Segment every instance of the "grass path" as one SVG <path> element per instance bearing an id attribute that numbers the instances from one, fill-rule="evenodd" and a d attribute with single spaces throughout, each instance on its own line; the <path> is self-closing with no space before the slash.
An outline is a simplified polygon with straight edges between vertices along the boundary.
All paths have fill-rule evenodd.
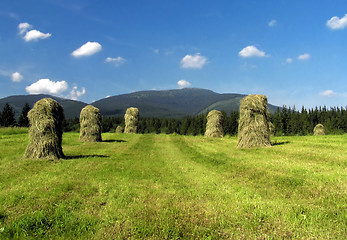
<path id="1" fill-rule="evenodd" d="M 22 159 L 27 142 L 27 132 L 7 133 L 1 132 L 0 139 L 0 238 L 35 239 L 39 238 L 56 239 L 66 238 L 72 239 L 245 239 L 343 239 L 347 232 L 347 175 L 346 171 L 347 157 L 346 145 L 347 136 L 301 137 L 285 137 L 275 138 L 276 145 L 269 148 L 240 150 L 236 148 L 236 138 L 211 139 L 200 137 L 145 134 L 147 135 L 103 134 L 104 141 L 100 143 L 79 143 L 77 133 L 63 133 L 63 149 L 68 159 L 58 161 L 32 160 Z"/>

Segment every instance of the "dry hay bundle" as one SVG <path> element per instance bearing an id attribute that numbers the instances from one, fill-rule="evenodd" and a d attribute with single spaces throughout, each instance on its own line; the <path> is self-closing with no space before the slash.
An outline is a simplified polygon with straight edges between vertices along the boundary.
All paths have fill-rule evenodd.
<path id="1" fill-rule="evenodd" d="M 132 108 L 128 108 L 124 117 L 125 121 L 125 126 L 124 133 L 137 133 L 138 124 L 139 116 L 139 112 L 137 108 L 136 108 L 130 107 Z"/>
<path id="2" fill-rule="evenodd" d="M 323 125 L 321 124 L 317 124 L 314 128 L 314 135 L 316 136 L 321 135 L 325 135 L 325 129 Z"/>
<path id="3" fill-rule="evenodd" d="M 270 114 L 267 107 L 267 97 L 263 95 L 249 95 L 241 100 L 240 109 L 240 116 L 238 130 L 238 148 L 247 148 L 269 146 L 271 145 L 270 138 L 270 131 L 269 126 L 270 118 Z"/>
<path id="4" fill-rule="evenodd" d="M 62 126 L 64 119 L 64 114 L 63 109 L 59 103 L 54 100 L 50 98 L 45 98 L 36 102 L 32 110 L 28 111 L 29 127 L 29 143 L 26 149 L 25 156 L 27 158 L 33 158 L 58 159 L 64 157 L 61 144 L 62 144 L 62 135 L 63 133 Z"/>
<path id="5" fill-rule="evenodd" d="M 275 128 L 274 124 L 270 121 L 268 123 L 269 126 L 270 136 L 274 136 Z"/>
<path id="6" fill-rule="evenodd" d="M 219 138 L 223 137 L 224 134 L 222 124 L 222 113 L 219 111 L 215 110 L 208 112 L 207 119 L 205 135 L 207 137 L 212 137 Z"/>
<path id="7" fill-rule="evenodd" d="M 80 136 L 79 140 L 83 142 L 98 142 L 102 141 L 101 132 L 101 115 L 99 109 L 91 105 L 88 105 L 82 109 L 80 115 Z"/>
<path id="8" fill-rule="evenodd" d="M 124 129 L 121 125 L 118 125 L 115 131 L 115 133 L 123 133 Z"/>

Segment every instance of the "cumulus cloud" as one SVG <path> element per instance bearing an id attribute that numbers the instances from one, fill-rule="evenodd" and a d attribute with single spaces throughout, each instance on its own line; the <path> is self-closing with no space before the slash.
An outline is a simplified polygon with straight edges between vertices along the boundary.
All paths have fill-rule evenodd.
<path id="1" fill-rule="evenodd" d="M 15 72 L 11 74 L 11 80 L 14 82 L 21 82 L 23 80 L 23 76 L 18 72 Z"/>
<path id="2" fill-rule="evenodd" d="M 20 23 L 18 26 L 19 35 L 20 33 L 21 35 L 25 33 L 30 29 L 32 29 L 33 26 L 26 22 L 24 23 Z"/>
<path id="3" fill-rule="evenodd" d="M 106 58 L 105 62 L 114 64 L 117 67 L 121 65 L 127 61 L 123 58 L 119 56 L 119 57 L 114 58 L 108 57 Z"/>
<path id="4" fill-rule="evenodd" d="M 309 60 L 311 58 L 310 54 L 306 53 L 298 56 L 298 60 Z"/>
<path id="5" fill-rule="evenodd" d="M 346 28 L 347 26 L 347 14 L 345 14 L 345 16 L 341 18 L 340 18 L 336 16 L 333 17 L 326 22 L 326 26 L 333 30 L 337 30 Z"/>
<path id="6" fill-rule="evenodd" d="M 239 56 L 244 58 L 259 57 L 267 57 L 267 56 L 264 51 L 262 51 L 258 49 L 253 45 L 243 48 L 239 53 Z"/>
<path id="7" fill-rule="evenodd" d="M 186 56 L 182 58 L 181 63 L 181 68 L 186 68 L 186 69 L 190 68 L 193 69 L 200 69 L 205 65 L 208 63 L 207 58 L 203 56 L 200 55 L 200 53 L 196 53 L 195 55 L 186 55 Z"/>
<path id="8" fill-rule="evenodd" d="M 102 50 L 102 45 L 97 42 L 87 42 L 79 48 L 72 52 L 71 55 L 76 58 L 84 57 L 86 56 L 90 56 Z"/>
<path id="9" fill-rule="evenodd" d="M 41 79 L 36 82 L 25 88 L 26 92 L 27 92 L 30 94 L 45 94 L 58 95 L 62 93 L 68 89 L 68 85 L 66 81 L 59 81 L 55 82 L 50 80 L 51 79 Z"/>
<path id="10" fill-rule="evenodd" d="M 330 97 L 337 95 L 337 93 L 332 90 L 327 90 L 320 93 L 321 96 Z"/>
<path id="11" fill-rule="evenodd" d="M 183 89 L 181 88 L 186 88 L 191 86 L 191 83 L 185 80 L 180 80 L 177 82 L 178 88 Z"/>
<path id="12" fill-rule="evenodd" d="M 83 86 L 81 90 L 78 90 L 78 86 L 74 86 L 68 94 L 67 96 L 61 94 L 68 90 L 68 83 L 65 81 L 53 81 L 49 79 L 41 79 L 36 82 L 25 88 L 26 92 L 30 94 L 47 94 L 65 97 L 73 100 L 77 100 L 78 98 L 82 96 L 86 93 L 86 90 Z"/>
<path id="13" fill-rule="evenodd" d="M 79 97 L 83 96 L 86 92 L 85 88 L 83 86 L 82 89 L 83 90 L 79 91 L 78 90 L 77 86 L 74 86 L 72 90 L 71 90 L 69 95 L 67 97 L 73 100 L 77 100 Z"/>
<path id="14" fill-rule="evenodd" d="M 19 33 L 26 42 L 35 41 L 41 40 L 44 39 L 51 37 L 51 33 L 43 33 L 35 29 L 33 30 L 29 30 L 33 28 L 33 26 L 28 23 L 24 22 L 26 23 L 20 23 L 18 26 Z"/>
<path id="15" fill-rule="evenodd" d="M 269 27 L 273 27 L 277 25 L 277 20 L 271 20 L 268 24 Z"/>
<path id="16" fill-rule="evenodd" d="M 48 38 L 52 35 L 49 33 L 43 33 L 37 30 L 32 30 L 28 32 L 27 31 L 24 37 L 23 38 L 24 40 L 28 42 L 31 41 L 36 41 Z"/>

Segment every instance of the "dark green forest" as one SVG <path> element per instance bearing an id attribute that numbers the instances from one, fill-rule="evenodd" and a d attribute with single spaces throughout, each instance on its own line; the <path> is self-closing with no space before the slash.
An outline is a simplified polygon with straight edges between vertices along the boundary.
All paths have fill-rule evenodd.
<path id="1" fill-rule="evenodd" d="M 311 135 L 315 126 L 319 123 L 323 124 L 327 134 L 342 134 L 347 133 L 347 107 L 332 107 L 334 108 L 321 107 L 308 110 L 304 107 L 299 111 L 294 108 L 284 106 L 281 108 L 277 108 L 276 112 L 271 115 L 271 121 L 275 127 L 274 132 L 274 136 L 289 135 Z M 155 133 L 189 135 L 203 135 L 206 127 L 206 113 L 195 116 L 187 116 L 182 119 L 152 118 L 140 118 L 138 129 L 138 133 Z M 28 103 L 24 107 L 18 121 L 15 120 L 13 109 L 7 103 L 0 113 L 0 126 L 8 127 L 12 126 L 27 127 L 28 123 L 27 114 L 30 109 Z M 229 113 L 223 112 L 223 121 L 222 123 L 225 134 L 232 136 L 237 135 L 239 112 L 233 111 Z M 124 119 L 121 117 L 103 117 L 102 122 L 102 126 L 103 132 L 114 132 L 118 125 L 124 126 Z M 65 132 L 72 131 L 79 131 L 79 118 L 66 119 L 63 124 Z"/>

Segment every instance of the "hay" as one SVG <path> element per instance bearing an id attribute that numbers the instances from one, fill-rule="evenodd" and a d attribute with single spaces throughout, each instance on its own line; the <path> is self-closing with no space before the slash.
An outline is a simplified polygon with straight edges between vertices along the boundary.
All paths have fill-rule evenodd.
<path id="1" fill-rule="evenodd" d="M 325 129 L 323 125 L 321 124 L 317 124 L 314 128 L 314 135 L 317 136 L 321 135 L 325 135 Z"/>
<path id="2" fill-rule="evenodd" d="M 268 122 L 269 128 L 270 136 L 274 136 L 275 128 L 274 124 L 270 121 Z"/>
<path id="3" fill-rule="evenodd" d="M 79 140 L 82 142 L 100 142 L 102 141 L 101 132 L 101 115 L 99 109 L 91 105 L 88 105 L 82 109 L 80 115 L 80 135 Z"/>
<path id="4" fill-rule="evenodd" d="M 29 143 L 26 149 L 25 156 L 26 158 L 47 159 L 58 159 L 64 157 L 61 144 L 62 144 L 62 135 L 63 133 L 62 126 L 64 119 L 64 115 L 63 108 L 54 100 L 50 98 L 45 98 L 36 102 L 32 110 L 28 111 L 29 127 Z"/>
<path id="5" fill-rule="evenodd" d="M 209 137 L 220 138 L 224 136 L 224 134 L 222 124 L 222 114 L 220 111 L 214 110 L 212 111 L 210 111 L 207 116 L 207 121 L 206 126 L 205 137 Z"/>
<path id="6" fill-rule="evenodd" d="M 270 138 L 270 128 L 269 130 L 270 115 L 267 106 L 267 97 L 263 95 L 250 95 L 241 100 L 240 109 L 240 116 L 238 130 L 238 147 L 242 148 L 263 147 L 271 145 Z"/>
<path id="7" fill-rule="evenodd" d="M 138 124 L 139 116 L 139 112 L 137 108 L 136 108 L 130 107 L 132 108 L 128 108 L 124 117 L 125 121 L 125 126 L 124 133 L 137 133 Z"/>
<path id="8" fill-rule="evenodd" d="M 123 133 L 124 129 L 122 126 L 118 125 L 115 131 L 115 133 Z"/>

